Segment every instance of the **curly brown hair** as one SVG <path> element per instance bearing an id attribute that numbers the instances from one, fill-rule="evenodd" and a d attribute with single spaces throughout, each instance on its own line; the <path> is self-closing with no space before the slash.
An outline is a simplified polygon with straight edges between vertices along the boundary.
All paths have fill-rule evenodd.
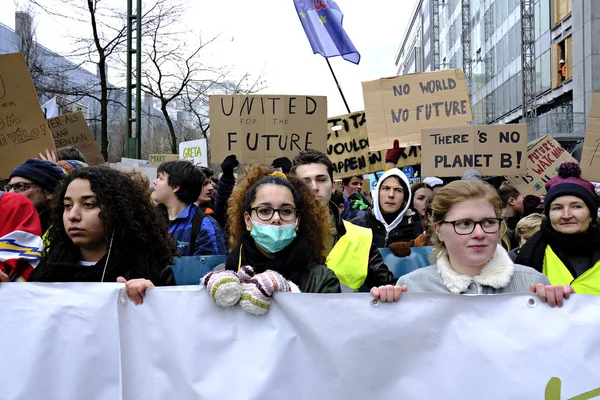
<path id="1" fill-rule="evenodd" d="M 129 268 L 137 272 L 135 277 L 144 277 L 149 270 L 159 273 L 165 267 L 171 264 L 177 249 L 168 231 L 167 221 L 161 216 L 142 187 L 133 181 L 129 175 L 103 166 L 76 169 L 61 181 L 54 194 L 55 198 L 52 205 L 51 221 L 52 225 L 48 232 L 49 246 L 44 249 L 44 257 L 46 261 L 80 260 L 79 249 L 72 241 L 66 232 L 63 219 L 65 194 L 70 183 L 77 179 L 89 180 L 91 190 L 96 194 L 101 211 L 98 217 L 103 221 L 106 234 L 105 243 L 111 242 L 111 233 L 114 233 L 114 243 L 112 248 L 111 259 L 130 263 Z M 133 259 L 140 259 L 139 266 Z"/>
<path id="2" fill-rule="evenodd" d="M 244 212 L 250 213 L 251 204 L 255 199 L 257 190 L 263 185 L 270 184 L 288 187 L 292 193 L 300 220 L 298 235 L 305 235 L 315 260 L 321 264 L 325 264 L 325 245 L 329 227 L 331 223 L 331 218 L 327 208 L 314 194 L 307 185 L 297 178 L 290 176 L 286 179 L 276 176 L 270 176 L 275 170 L 263 165 L 257 165 L 247 168 L 228 201 L 228 221 L 230 248 L 236 247 L 240 242 L 243 236 L 248 234 L 244 218 Z"/>

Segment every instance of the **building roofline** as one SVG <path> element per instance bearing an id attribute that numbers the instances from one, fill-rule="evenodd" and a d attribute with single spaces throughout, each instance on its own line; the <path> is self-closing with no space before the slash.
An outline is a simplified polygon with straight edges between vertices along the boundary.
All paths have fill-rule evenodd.
<path id="1" fill-rule="evenodd" d="M 415 23 L 418 13 L 422 8 L 423 0 L 418 0 L 415 4 L 411 15 L 410 24 L 406 28 L 403 37 L 402 42 L 397 51 L 395 59 L 395 65 L 398 66 L 399 59 L 404 50 L 409 34 L 413 27 Z"/>

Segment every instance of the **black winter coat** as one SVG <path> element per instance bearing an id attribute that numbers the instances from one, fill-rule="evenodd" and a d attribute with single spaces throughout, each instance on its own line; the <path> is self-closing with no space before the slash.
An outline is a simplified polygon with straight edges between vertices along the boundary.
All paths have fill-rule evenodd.
<path id="1" fill-rule="evenodd" d="M 373 233 L 373 242 L 377 248 L 382 248 L 389 247 L 390 243 L 403 242 L 407 242 L 417 238 L 422 232 L 421 220 L 419 214 L 415 213 L 409 216 L 405 215 L 400 224 L 390 232 L 386 232 L 385 226 L 376 218 L 373 212 L 370 209 L 369 212 L 352 220 L 351 222 L 359 226 L 360 226 L 372 229 Z"/>

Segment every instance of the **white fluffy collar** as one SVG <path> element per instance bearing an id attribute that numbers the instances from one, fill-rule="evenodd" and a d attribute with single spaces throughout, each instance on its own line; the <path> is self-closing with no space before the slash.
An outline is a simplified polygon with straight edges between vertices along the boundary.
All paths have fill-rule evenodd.
<path id="1" fill-rule="evenodd" d="M 446 251 L 437 259 L 437 268 L 446 287 L 453 293 L 459 294 L 465 292 L 473 281 L 479 285 L 491 287 L 495 289 L 506 287 L 512 278 L 514 271 L 514 264 L 503 247 L 499 243 L 493 256 L 485 267 L 481 271 L 478 275 L 473 277 L 459 274 L 452 269 Z"/>

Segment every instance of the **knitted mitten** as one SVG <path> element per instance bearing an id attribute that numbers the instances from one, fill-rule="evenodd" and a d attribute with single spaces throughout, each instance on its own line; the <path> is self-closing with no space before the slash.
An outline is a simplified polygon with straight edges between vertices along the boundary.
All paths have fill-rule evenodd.
<path id="1" fill-rule="evenodd" d="M 240 307 L 247 312 L 256 315 L 263 315 L 269 310 L 271 303 L 274 292 L 300 292 L 297 286 L 293 283 L 287 280 L 280 274 L 272 270 L 268 270 L 260 274 L 255 274 L 251 266 L 243 266 L 238 273 L 242 282 L 242 292 L 239 303 Z"/>
<path id="2" fill-rule="evenodd" d="M 218 305 L 224 307 L 232 306 L 238 303 L 242 294 L 242 287 L 240 279 L 236 273 L 232 271 L 225 270 L 223 271 L 210 272 L 201 279 L 201 283 L 205 285 L 209 292 L 214 302 Z"/>

